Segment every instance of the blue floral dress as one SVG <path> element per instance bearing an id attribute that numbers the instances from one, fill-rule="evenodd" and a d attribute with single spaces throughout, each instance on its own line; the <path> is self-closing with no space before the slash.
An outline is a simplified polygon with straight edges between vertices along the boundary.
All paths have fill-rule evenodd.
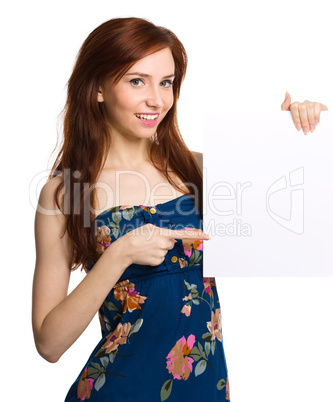
<path id="1" fill-rule="evenodd" d="M 220 304 L 214 278 L 203 277 L 203 242 L 199 240 L 186 240 L 178 239 L 173 249 L 168 251 L 162 264 L 155 266 L 132 264 L 126 269 L 116 285 L 110 291 L 99 311 L 102 337 L 67 394 L 65 402 L 83 401 L 142 402 L 180 402 L 184 401 L 199 402 L 230 401 L 229 383 L 222 336 Z M 95 220 L 97 250 L 100 257 L 108 246 L 129 231 L 148 223 L 161 227 L 175 229 L 202 228 L 200 217 L 191 195 L 185 194 L 175 199 L 155 206 L 118 206 L 104 211 Z M 94 262 L 86 268 L 87 272 L 93 268 Z"/>

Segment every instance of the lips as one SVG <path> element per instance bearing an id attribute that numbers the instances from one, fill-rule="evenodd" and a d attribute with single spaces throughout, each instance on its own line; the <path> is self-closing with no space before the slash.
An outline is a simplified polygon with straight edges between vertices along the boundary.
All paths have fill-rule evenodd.
<path id="1" fill-rule="evenodd" d="M 159 113 L 135 113 L 135 115 L 142 124 L 146 126 L 151 127 L 156 126 L 158 122 Z"/>

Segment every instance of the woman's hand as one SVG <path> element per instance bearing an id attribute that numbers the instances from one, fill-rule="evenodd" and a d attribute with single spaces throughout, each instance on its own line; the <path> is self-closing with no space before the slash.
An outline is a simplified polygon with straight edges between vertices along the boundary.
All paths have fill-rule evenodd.
<path id="1" fill-rule="evenodd" d="M 191 239 L 208 240 L 211 238 L 199 229 L 173 230 L 165 228 L 161 228 L 152 224 L 148 223 L 129 232 L 117 240 L 123 242 L 123 249 L 124 256 L 130 264 L 136 263 L 135 264 L 156 266 L 161 264 L 164 261 L 166 253 L 173 248 L 176 242 L 174 239 Z"/>
<path id="2" fill-rule="evenodd" d="M 281 106 L 281 111 L 290 111 L 295 125 L 298 130 L 302 128 L 304 133 L 308 135 L 309 129 L 312 133 L 320 121 L 320 115 L 321 111 L 326 111 L 329 109 L 324 105 L 317 102 L 311 102 L 307 100 L 302 103 L 296 102 L 291 103 L 291 99 L 290 94 L 286 91 L 285 99 Z"/>

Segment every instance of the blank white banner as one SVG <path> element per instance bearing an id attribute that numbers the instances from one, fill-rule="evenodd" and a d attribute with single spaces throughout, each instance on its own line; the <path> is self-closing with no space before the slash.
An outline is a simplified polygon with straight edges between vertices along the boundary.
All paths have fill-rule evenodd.
<path id="1" fill-rule="evenodd" d="M 333 115 L 329 112 L 321 112 L 321 121 L 313 133 L 305 134 L 296 130 L 292 121 L 290 112 L 279 111 L 274 113 L 236 114 L 205 114 L 204 121 L 204 231 L 211 235 L 211 240 L 204 242 L 204 276 L 281 276 L 288 277 L 333 276 L 333 156 Z"/>

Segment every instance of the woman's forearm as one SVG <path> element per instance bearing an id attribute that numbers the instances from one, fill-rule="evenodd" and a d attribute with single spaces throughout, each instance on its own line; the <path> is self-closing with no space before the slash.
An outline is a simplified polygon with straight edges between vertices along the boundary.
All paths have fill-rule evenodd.
<path id="1" fill-rule="evenodd" d="M 106 297 L 121 276 L 124 271 L 130 264 L 123 250 L 122 237 L 115 242 L 112 243 L 95 264 L 93 268 L 73 291 L 60 303 L 55 308 L 49 312 L 35 336 L 36 340 L 36 347 L 43 358 L 50 362 L 57 362 L 62 355 L 80 336 L 89 324 L 101 306 Z"/>

